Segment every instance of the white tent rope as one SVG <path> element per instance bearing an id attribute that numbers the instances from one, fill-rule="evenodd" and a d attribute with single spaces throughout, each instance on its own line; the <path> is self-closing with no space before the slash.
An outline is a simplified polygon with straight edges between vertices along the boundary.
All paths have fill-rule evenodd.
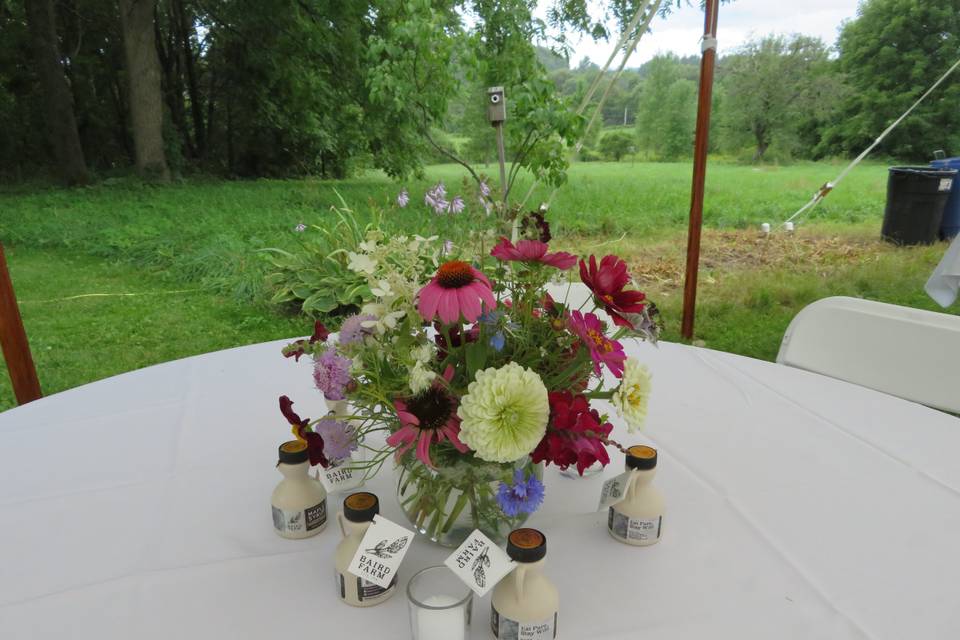
<path id="1" fill-rule="evenodd" d="M 622 34 L 603 68 L 594 80 L 587 94 L 582 101 L 576 113 L 581 114 L 589 102 L 618 52 L 627 44 L 625 54 L 617 70 L 611 78 L 606 89 L 596 107 L 589 123 L 577 143 L 576 148 L 577 153 L 582 147 L 583 141 L 601 111 L 612 87 L 622 72 L 628 60 L 636 48 L 660 6 L 663 0 L 646 0 Z M 539 178 L 535 177 L 520 204 L 521 208 L 526 204 L 539 183 Z M 558 188 L 555 187 L 548 198 L 547 205 L 551 202 Z M 644 23 L 637 29 L 640 19 L 646 16 Z M 627 43 L 627 39 L 630 34 L 634 35 Z M 650 7 L 652 1 L 654 6 Z"/>
<path id="2" fill-rule="evenodd" d="M 814 207 L 833 190 L 846 175 L 858 164 L 921 103 L 941 84 L 945 81 L 948 76 L 960 66 L 960 60 L 956 61 L 938 80 L 897 119 L 880 134 L 866 149 L 844 168 L 834 181 L 825 183 L 813 196 L 811 200 L 786 220 L 784 224 L 791 222 L 800 215 Z"/>

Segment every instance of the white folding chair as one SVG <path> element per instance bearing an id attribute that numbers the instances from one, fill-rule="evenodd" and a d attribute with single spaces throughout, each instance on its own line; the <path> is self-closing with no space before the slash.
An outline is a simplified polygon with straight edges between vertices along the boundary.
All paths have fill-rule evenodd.
<path id="1" fill-rule="evenodd" d="M 849 297 L 830 297 L 815 302 L 802 309 L 791 322 L 782 340 L 777 362 L 847 381 L 936 408 L 956 413 L 960 412 L 960 317 Z"/>

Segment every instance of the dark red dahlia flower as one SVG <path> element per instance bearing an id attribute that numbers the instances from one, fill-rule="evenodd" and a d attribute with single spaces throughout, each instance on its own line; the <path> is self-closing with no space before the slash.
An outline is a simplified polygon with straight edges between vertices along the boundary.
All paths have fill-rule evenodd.
<path id="1" fill-rule="evenodd" d="M 593 293 L 597 301 L 611 317 L 616 325 L 634 329 L 633 324 L 624 316 L 631 313 L 641 313 L 644 308 L 645 293 L 635 290 L 624 290 L 630 281 L 626 263 L 617 256 L 609 255 L 603 257 L 598 267 L 595 255 L 590 255 L 588 263 L 581 258 L 579 265 L 581 279 Z"/>

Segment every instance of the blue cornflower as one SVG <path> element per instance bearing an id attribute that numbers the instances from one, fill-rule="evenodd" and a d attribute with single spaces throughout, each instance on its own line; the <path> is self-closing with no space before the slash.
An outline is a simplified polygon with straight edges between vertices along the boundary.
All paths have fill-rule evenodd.
<path id="1" fill-rule="evenodd" d="M 545 490 L 543 483 L 532 473 L 527 478 L 524 469 L 517 469 L 514 474 L 513 484 L 501 482 L 498 490 L 497 501 L 504 514 L 509 517 L 514 517 L 520 514 L 530 514 L 537 510 L 543 502 Z"/>
<path id="2" fill-rule="evenodd" d="M 505 345 L 505 336 L 503 331 L 498 331 L 489 339 L 489 344 L 498 352 L 502 351 Z"/>

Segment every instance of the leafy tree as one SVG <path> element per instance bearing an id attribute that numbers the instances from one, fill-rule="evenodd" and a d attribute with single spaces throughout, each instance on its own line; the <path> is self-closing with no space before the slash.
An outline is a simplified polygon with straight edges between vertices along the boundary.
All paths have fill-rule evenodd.
<path id="1" fill-rule="evenodd" d="M 644 66 L 644 78 L 638 88 L 636 128 L 640 147 L 652 152 L 659 158 L 667 160 L 689 155 L 691 151 L 695 124 L 696 102 L 696 84 L 686 77 L 691 73 L 676 55 L 668 54 L 656 56 Z"/>
<path id="2" fill-rule="evenodd" d="M 827 47 L 819 39 L 796 35 L 789 38 L 770 36 L 745 44 L 737 54 L 727 57 L 723 62 L 724 111 L 722 121 L 731 142 L 754 146 L 754 161 L 760 161 L 775 141 L 782 148 L 790 149 L 796 146 L 797 125 L 822 100 L 817 79 L 829 64 Z"/>
<path id="3" fill-rule="evenodd" d="M 605 134 L 600 140 L 599 145 L 599 149 L 605 158 L 619 162 L 625 156 L 636 151 L 636 138 L 625 131 L 616 131 Z"/>
<path id="4" fill-rule="evenodd" d="M 851 89 L 843 101 L 840 115 L 827 130 L 820 152 L 854 154 L 867 146 L 954 63 L 960 50 L 960 0 L 867 0 L 860 5 L 857 19 L 845 24 L 839 39 L 839 65 Z M 946 82 L 891 133 L 877 150 L 907 160 L 927 160 L 934 148 L 950 148 L 952 153 L 960 153 L 960 84 L 955 79 Z"/>

